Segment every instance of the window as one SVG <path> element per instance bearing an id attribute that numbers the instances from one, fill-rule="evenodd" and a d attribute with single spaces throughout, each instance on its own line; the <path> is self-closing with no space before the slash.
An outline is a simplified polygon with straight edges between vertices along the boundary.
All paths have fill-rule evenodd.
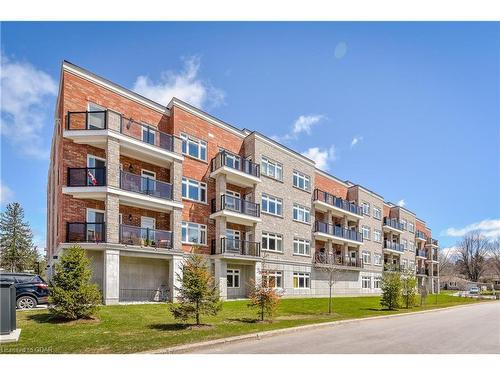
<path id="1" fill-rule="evenodd" d="M 155 145 L 156 130 L 148 125 L 149 124 L 142 123 L 141 127 L 142 129 L 142 141 L 150 144 Z"/>
<path id="2" fill-rule="evenodd" d="M 310 177 L 301 173 L 297 171 L 293 171 L 293 186 L 303 190 L 310 191 Z"/>
<path id="3" fill-rule="evenodd" d="M 415 270 L 415 263 L 414 261 L 410 261 L 409 264 L 410 271 L 411 269 L 412 271 Z"/>
<path id="4" fill-rule="evenodd" d="M 409 232 L 414 233 L 414 227 L 415 229 L 414 223 L 408 223 L 408 228 Z"/>
<path id="5" fill-rule="evenodd" d="M 205 161 L 207 160 L 207 143 L 204 141 L 195 139 L 191 137 L 186 134 L 181 133 L 180 138 L 181 136 L 182 142 L 182 153 L 190 156 L 197 159 Z"/>
<path id="6" fill-rule="evenodd" d="M 374 265 L 382 265 L 382 258 L 380 254 L 375 254 L 374 257 Z"/>
<path id="7" fill-rule="evenodd" d="M 403 249 L 406 251 L 408 246 L 408 242 L 405 238 L 404 240 L 402 240 Z"/>
<path id="8" fill-rule="evenodd" d="M 370 228 L 366 226 L 362 226 L 362 231 L 363 239 L 369 240 L 370 238 Z"/>
<path id="9" fill-rule="evenodd" d="M 379 242 L 379 244 L 382 240 L 382 232 L 379 230 L 374 230 L 373 235 L 373 239 L 375 242 Z"/>
<path id="10" fill-rule="evenodd" d="M 91 112 L 95 112 L 93 113 L 89 113 L 88 116 L 88 128 L 91 129 L 104 129 L 105 127 L 105 118 L 106 114 L 101 112 L 106 111 L 106 109 L 105 108 L 96 104 L 92 103 L 88 103 L 88 111 Z"/>
<path id="11" fill-rule="evenodd" d="M 279 216 L 282 216 L 282 200 L 278 198 L 273 197 L 266 194 L 262 194 L 262 198 L 261 211 L 267 213 Z"/>
<path id="12" fill-rule="evenodd" d="M 366 289 L 370 289 L 371 287 L 371 277 L 369 276 L 363 276 L 362 279 L 362 288 Z"/>
<path id="13" fill-rule="evenodd" d="M 239 288 L 240 286 L 240 270 L 238 269 L 227 269 L 226 273 L 227 275 L 227 287 L 230 288 Z"/>
<path id="14" fill-rule="evenodd" d="M 154 193 L 156 190 L 156 173 L 151 171 L 145 170 L 141 170 L 141 192 L 146 194 L 150 193 Z"/>
<path id="15" fill-rule="evenodd" d="M 276 288 L 283 288 L 283 280 L 282 271 L 268 271 L 264 273 L 267 279 L 267 284 L 269 287 Z"/>
<path id="16" fill-rule="evenodd" d="M 206 225 L 182 221 L 182 242 L 188 244 L 197 244 L 206 245 Z"/>
<path id="17" fill-rule="evenodd" d="M 400 222 L 403 228 L 403 230 L 407 230 L 407 221 L 403 219 L 401 219 Z"/>
<path id="18" fill-rule="evenodd" d="M 282 170 L 283 169 L 281 164 L 277 162 L 272 161 L 265 157 L 262 157 L 261 162 L 261 174 L 262 174 L 266 176 L 274 178 L 278 180 L 282 181 L 283 177 Z"/>
<path id="19" fill-rule="evenodd" d="M 374 288 L 380 288 L 381 286 L 381 277 L 379 276 L 375 277 L 374 278 Z"/>
<path id="20" fill-rule="evenodd" d="M 415 246 L 413 241 L 409 241 L 409 251 L 413 251 L 415 250 Z"/>
<path id="21" fill-rule="evenodd" d="M 295 272 L 293 274 L 293 287 L 296 289 L 303 289 L 310 288 L 310 275 L 309 273 Z"/>
<path id="22" fill-rule="evenodd" d="M 184 177 L 182 179 L 182 196 L 183 198 L 195 201 L 202 202 L 206 203 L 207 199 L 206 194 L 207 187 L 206 183 Z"/>
<path id="23" fill-rule="evenodd" d="M 266 232 L 262 232 L 262 250 L 279 252 L 283 252 L 282 247 L 283 240 L 282 235 L 278 234 L 270 233 Z"/>
<path id="24" fill-rule="evenodd" d="M 373 207 L 373 217 L 380 220 L 381 218 L 382 212 L 381 208 L 377 207 Z"/>
<path id="25" fill-rule="evenodd" d="M 302 239 L 294 238 L 293 247 L 293 253 L 296 255 L 310 255 L 310 241 Z"/>
<path id="26" fill-rule="evenodd" d="M 363 263 L 366 264 L 371 264 L 371 256 L 370 252 L 366 251 L 363 251 L 362 254 Z"/>
<path id="27" fill-rule="evenodd" d="M 402 270 L 404 270 L 408 269 L 408 261 L 407 259 L 403 259 L 401 266 Z"/>
<path id="28" fill-rule="evenodd" d="M 365 202 L 362 202 L 362 206 L 363 214 L 369 216 L 370 216 L 370 204 Z"/>
<path id="29" fill-rule="evenodd" d="M 310 221 L 310 209 L 300 205 L 294 203 L 293 208 L 293 219 L 304 223 L 309 223 Z"/>

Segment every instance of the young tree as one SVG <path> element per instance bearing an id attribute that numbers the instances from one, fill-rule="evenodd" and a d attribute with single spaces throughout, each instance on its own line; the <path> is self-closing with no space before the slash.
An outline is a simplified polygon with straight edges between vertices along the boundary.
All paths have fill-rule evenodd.
<path id="1" fill-rule="evenodd" d="M 28 223 L 24 221 L 24 211 L 20 204 L 16 202 L 10 203 L 6 206 L 6 211 L 1 213 L 0 220 L 0 265 L 12 272 L 18 272 L 34 268 L 37 258 L 37 252 L 33 245 L 33 237 L 31 229 Z"/>
<path id="2" fill-rule="evenodd" d="M 333 288 L 340 275 L 343 271 L 335 265 L 335 257 L 331 254 L 326 253 L 328 252 L 316 252 L 314 260 L 317 265 L 317 270 L 326 274 L 328 278 L 329 293 L 328 308 L 328 312 L 330 315 L 333 311 Z"/>
<path id="3" fill-rule="evenodd" d="M 465 235 L 457 246 L 458 252 L 458 256 L 457 265 L 460 272 L 472 281 L 477 282 L 483 273 L 485 268 L 485 261 L 491 246 L 490 241 L 478 231 L 474 231 Z"/>
<path id="4" fill-rule="evenodd" d="M 210 315 L 215 316 L 222 309 L 218 288 L 208 268 L 205 258 L 199 254 L 192 254 L 184 261 L 183 268 L 183 275 L 177 274 L 177 280 L 181 283 L 181 287 L 177 288 L 179 292 L 178 300 L 179 304 L 170 304 L 170 310 L 176 320 L 186 321 L 191 318 L 195 318 L 196 325 L 200 325 L 200 315 Z"/>
<path id="5" fill-rule="evenodd" d="M 401 282 L 401 277 L 399 272 L 389 271 L 391 272 L 384 272 L 381 282 L 382 297 L 380 302 L 382 306 L 390 310 L 396 310 L 400 305 L 400 300 L 402 287 Z"/>
<path id="6" fill-rule="evenodd" d="M 49 311 L 55 316 L 71 320 L 82 318 L 90 318 L 96 311 L 101 301 L 101 295 L 97 285 L 90 282 L 92 274 L 92 272 L 89 266 L 90 261 L 81 247 L 77 246 L 70 247 L 72 248 L 64 249 L 60 257 L 59 262 L 55 264 L 55 273 L 51 279 L 49 287 L 50 293 L 49 302 L 50 304 Z"/>
<path id="7" fill-rule="evenodd" d="M 417 281 L 415 276 L 412 271 L 408 271 L 401 275 L 401 285 L 402 299 L 404 304 L 407 309 L 416 305 L 417 293 Z"/>

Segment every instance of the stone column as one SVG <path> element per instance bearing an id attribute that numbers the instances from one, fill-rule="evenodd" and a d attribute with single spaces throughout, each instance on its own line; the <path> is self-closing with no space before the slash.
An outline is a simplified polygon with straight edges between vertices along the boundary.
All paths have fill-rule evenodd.
<path id="1" fill-rule="evenodd" d="M 227 222 L 226 217 L 222 216 L 218 216 L 220 217 L 216 217 L 215 222 L 216 222 L 215 229 L 215 241 L 216 241 L 215 245 L 216 253 L 222 253 L 223 249 L 221 247 L 222 241 L 220 240 L 226 236 L 226 224 Z"/>
<path id="2" fill-rule="evenodd" d="M 107 128 L 110 130 L 115 131 L 119 133 L 121 130 L 121 115 L 115 111 L 109 110 L 107 112 Z"/>
<path id="3" fill-rule="evenodd" d="M 106 152 L 107 179 L 107 186 L 116 187 L 120 187 L 120 145 L 118 140 L 114 138 L 109 137 L 107 141 Z"/>
<path id="4" fill-rule="evenodd" d="M 262 275 L 262 262 L 258 261 L 259 262 L 255 262 L 254 269 L 254 276 L 253 278 L 256 284 L 260 284 L 261 283 Z"/>
<path id="5" fill-rule="evenodd" d="M 104 254 L 103 281 L 103 297 L 105 305 L 116 304 L 119 302 L 119 277 L 120 255 L 120 250 L 105 250 Z"/>
<path id="6" fill-rule="evenodd" d="M 119 199 L 118 195 L 114 194 L 107 194 L 106 197 L 105 207 L 106 209 L 106 242 L 108 243 L 119 244 Z"/>
<path id="7" fill-rule="evenodd" d="M 178 288 L 180 288 L 182 283 L 178 280 L 178 276 L 182 278 L 183 270 L 183 260 L 184 258 L 180 255 L 174 255 L 169 263 L 169 299 L 173 302 L 177 301 L 178 295 Z"/>
<path id="8" fill-rule="evenodd" d="M 226 193 L 226 189 L 227 183 L 226 175 L 222 174 L 218 174 L 216 178 L 216 208 L 215 212 L 219 211 L 221 208 L 221 196 L 225 194 Z"/>
<path id="9" fill-rule="evenodd" d="M 178 208 L 174 208 L 170 214 L 170 229 L 172 232 L 173 239 L 172 248 L 175 251 L 182 252 L 182 209 Z"/>
<path id="10" fill-rule="evenodd" d="M 215 259 L 214 264 L 214 275 L 215 283 L 218 285 L 220 296 L 222 300 L 226 300 L 227 298 L 227 276 L 226 274 L 227 266 L 224 260 L 219 259 Z"/>
<path id="11" fill-rule="evenodd" d="M 172 184 L 173 192 L 173 200 L 177 202 L 182 202 L 182 161 L 175 160 L 171 163 L 170 176 L 170 183 Z"/>

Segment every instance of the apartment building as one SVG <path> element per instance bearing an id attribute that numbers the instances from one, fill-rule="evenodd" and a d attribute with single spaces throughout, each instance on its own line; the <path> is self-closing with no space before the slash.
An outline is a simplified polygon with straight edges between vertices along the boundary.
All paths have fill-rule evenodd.
<path id="1" fill-rule="evenodd" d="M 47 190 L 47 248 L 50 271 L 64 249 L 75 244 L 82 246 L 91 260 L 93 279 L 100 287 L 106 304 L 128 301 L 175 300 L 183 261 L 192 252 L 206 255 L 223 299 L 246 298 L 252 280 L 265 277 L 286 296 L 327 296 L 329 291 L 329 270 L 335 270 L 334 295 L 379 294 L 381 273 L 402 269 L 416 273 L 420 284 L 432 292 L 439 289 L 437 258 L 438 245 L 429 228 L 409 210 L 385 201 L 382 196 L 360 185 L 339 179 L 317 168 L 313 161 L 260 133 L 232 126 L 176 98 L 165 107 L 64 60 L 62 65 Z"/>

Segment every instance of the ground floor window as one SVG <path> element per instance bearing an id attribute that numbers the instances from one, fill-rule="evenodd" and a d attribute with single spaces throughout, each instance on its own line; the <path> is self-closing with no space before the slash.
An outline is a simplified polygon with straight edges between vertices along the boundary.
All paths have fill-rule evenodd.
<path id="1" fill-rule="evenodd" d="M 283 281 L 282 283 L 283 278 L 282 271 L 267 271 L 266 273 L 267 281 L 267 285 L 272 288 L 282 288 L 283 286 Z"/>
<path id="2" fill-rule="evenodd" d="M 371 277 L 369 276 L 363 276 L 362 279 L 362 288 L 366 289 L 370 289 L 371 287 Z"/>
<path id="3" fill-rule="evenodd" d="M 301 289 L 310 288 L 310 274 L 308 273 L 298 272 L 294 272 L 293 275 L 293 287 L 297 289 Z"/>
<path id="4" fill-rule="evenodd" d="M 374 288 L 380 288 L 381 286 L 381 278 L 382 277 L 378 276 L 374 278 Z"/>
<path id="5" fill-rule="evenodd" d="M 371 262 L 371 256 L 370 252 L 366 251 L 363 251 L 362 254 L 363 263 L 366 264 L 370 264 Z"/>
<path id="6" fill-rule="evenodd" d="M 227 287 L 230 288 L 239 288 L 240 286 L 240 270 L 238 269 L 227 269 Z"/>
<path id="7" fill-rule="evenodd" d="M 376 265 L 380 265 L 382 264 L 382 260 L 381 255 L 377 254 L 375 254 L 374 257 L 374 264 Z"/>

